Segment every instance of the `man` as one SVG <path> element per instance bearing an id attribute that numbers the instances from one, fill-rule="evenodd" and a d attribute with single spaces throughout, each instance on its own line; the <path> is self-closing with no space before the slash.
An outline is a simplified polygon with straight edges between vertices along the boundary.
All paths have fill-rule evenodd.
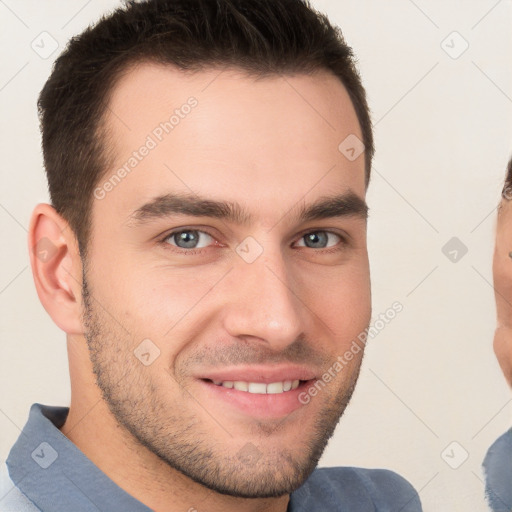
<path id="1" fill-rule="evenodd" d="M 39 99 L 45 163 L 52 205 L 38 204 L 32 216 L 29 239 L 35 284 L 42 304 L 67 337 L 72 393 L 70 408 L 33 405 L 27 425 L 6 461 L 13 487 L 0 510 L 245 511 L 421 511 L 418 495 L 406 481 L 390 471 L 340 468 L 314 470 L 355 388 L 363 353 L 360 335 L 370 323 L 370 285 L 366 238 L 367 207 L 365 200 L 373 152 L 372 130 L 365 95 L 349 49 L 329 21 L 298 0 L 151 0 L 122 7 L 73 40 L 59 59 Z"/>
<path id="2" fill-rule="evenodd" d="M 498 324 L 495 332 L 494 343 L 495 352 L 508 384 L 512 387 L 512 249 L 511 245 L 512 235 L 512 207 L 511 203 L 512 195 L 512 158 L 508 164 L 507 174 L 500 204 L 498 208 L 497 229 L 493 265 L 494 286 L 497 311 Z M 486 494 L 489 504 L 494 512 L 510 512 L 512 508 L 512 428 L 496 440 L 488 451 L 483 464 L 486 477 Z"/>

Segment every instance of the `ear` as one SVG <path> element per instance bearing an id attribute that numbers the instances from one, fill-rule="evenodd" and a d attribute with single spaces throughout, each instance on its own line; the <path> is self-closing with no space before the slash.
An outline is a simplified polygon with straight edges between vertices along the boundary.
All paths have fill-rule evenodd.
<path id="1" fill-rule="evenodd" d="M 68 334 L 83 334 L 81 315 L 82 264 L 75 235 L 67 222 L 48 204 L 38 204 L 34 210 L 31 219 L 28 238 L 31 266 L 37 292 L 42 305 L 57 325 Z"/>

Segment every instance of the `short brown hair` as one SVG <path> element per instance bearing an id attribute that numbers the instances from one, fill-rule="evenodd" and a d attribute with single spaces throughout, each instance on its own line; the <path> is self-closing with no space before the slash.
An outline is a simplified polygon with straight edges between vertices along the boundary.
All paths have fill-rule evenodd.
<path id="1" fill-rule="evenodd" d="M 512 156 L 510 160 L 509 160 L 507 169 L 506 174 L 505 182 L 502 191 L 502 197 L 507 200 L 511 200 L 512 198 Z"/>
<path id="2" fill-rule="evenodd" d="M 171 64 L 182 70 L 198 70 L 219 66 L 238 68 L 259 76 L 284 73 L 310 73 L 317 70 L 329 70 L 341 80 L 349 95 L 357 114 L 365 147 L 365 173 L 368 186 L 374 148 L 371 122 L 364 89 L 359 76 L 351 48 L 346 44 L 339 28 L 332 26 L 326 17 L 312 9 L 307 0 L 146 0 L 140 2 L 130 1 L 72 39 L 54 64 L 52 73 L 41 92 L 38 103 L 41 125 L 43 154 L 52 205 L 68 221 L 78 240 L 81 256 L 85 256 L 90 227 L 90 215 L 94 187 L 109 169 L 108 148 L 102 143 L 104 134 L 102 126 L 110 95 L 118 77 L 132 64 L 143 61 Z"/>

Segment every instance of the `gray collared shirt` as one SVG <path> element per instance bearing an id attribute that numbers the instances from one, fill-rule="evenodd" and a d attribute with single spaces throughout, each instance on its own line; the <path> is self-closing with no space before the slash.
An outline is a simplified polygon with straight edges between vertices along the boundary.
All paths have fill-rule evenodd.
<path id="1" fill-rule="evenodd" d="M 84 455 L 59 429 L 65 422 L 69 408 L 45 406 L 36 403 L 32 405 L 27 423 L 10 452 L 7 461 L 8 475 L 0 479 L 0 512 L 99 512 L 147 512 L 152 511 L 116 484 Z M 387 470 L 341 467 L 316 469 L 301 487 L 291 494 L 287 512 L 317 512 L 329 510 L 329 512 L 369 512 L 382 511 L 421 512 L 421 505 L 417 494 L 410 484 L 397 474 Z"/>

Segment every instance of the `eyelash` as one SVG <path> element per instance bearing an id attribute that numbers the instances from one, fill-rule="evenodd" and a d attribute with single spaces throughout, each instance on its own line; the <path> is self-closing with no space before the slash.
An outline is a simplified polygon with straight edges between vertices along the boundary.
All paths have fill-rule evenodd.
<path id="1" fill-rule="evenodd" d="M 215 240 L 215 236 L 207 231 L 206 230 L 191 228 L 181 228 L 168 233 L 158 241 L 163 245 L 165 249 L 170 250 L 175 253 L 180 254 L 184 254 L 191 256 L 202 253 L 203 251 L 208 249 L 210 246 L 197 249 L 184 249 L 172 245 L 167 242 L 173 235 L 189 231 L 194 231 L 208 235 Z M 340 238 L 340 242 L 333 247 L 321 249 L 316 249 L 305 246 L 300 248 L 307 249 L 311 249 L 318 253 L 329 254 L 338 252 L 347 246 L 348 244 L 347 238 L 337 232 L 326 230 L 318 229 L 309 230 L 300 235 L 297 240 L 303 239 L 306 235 L 314 233 L 324 233 L 333 234 Z"/>

